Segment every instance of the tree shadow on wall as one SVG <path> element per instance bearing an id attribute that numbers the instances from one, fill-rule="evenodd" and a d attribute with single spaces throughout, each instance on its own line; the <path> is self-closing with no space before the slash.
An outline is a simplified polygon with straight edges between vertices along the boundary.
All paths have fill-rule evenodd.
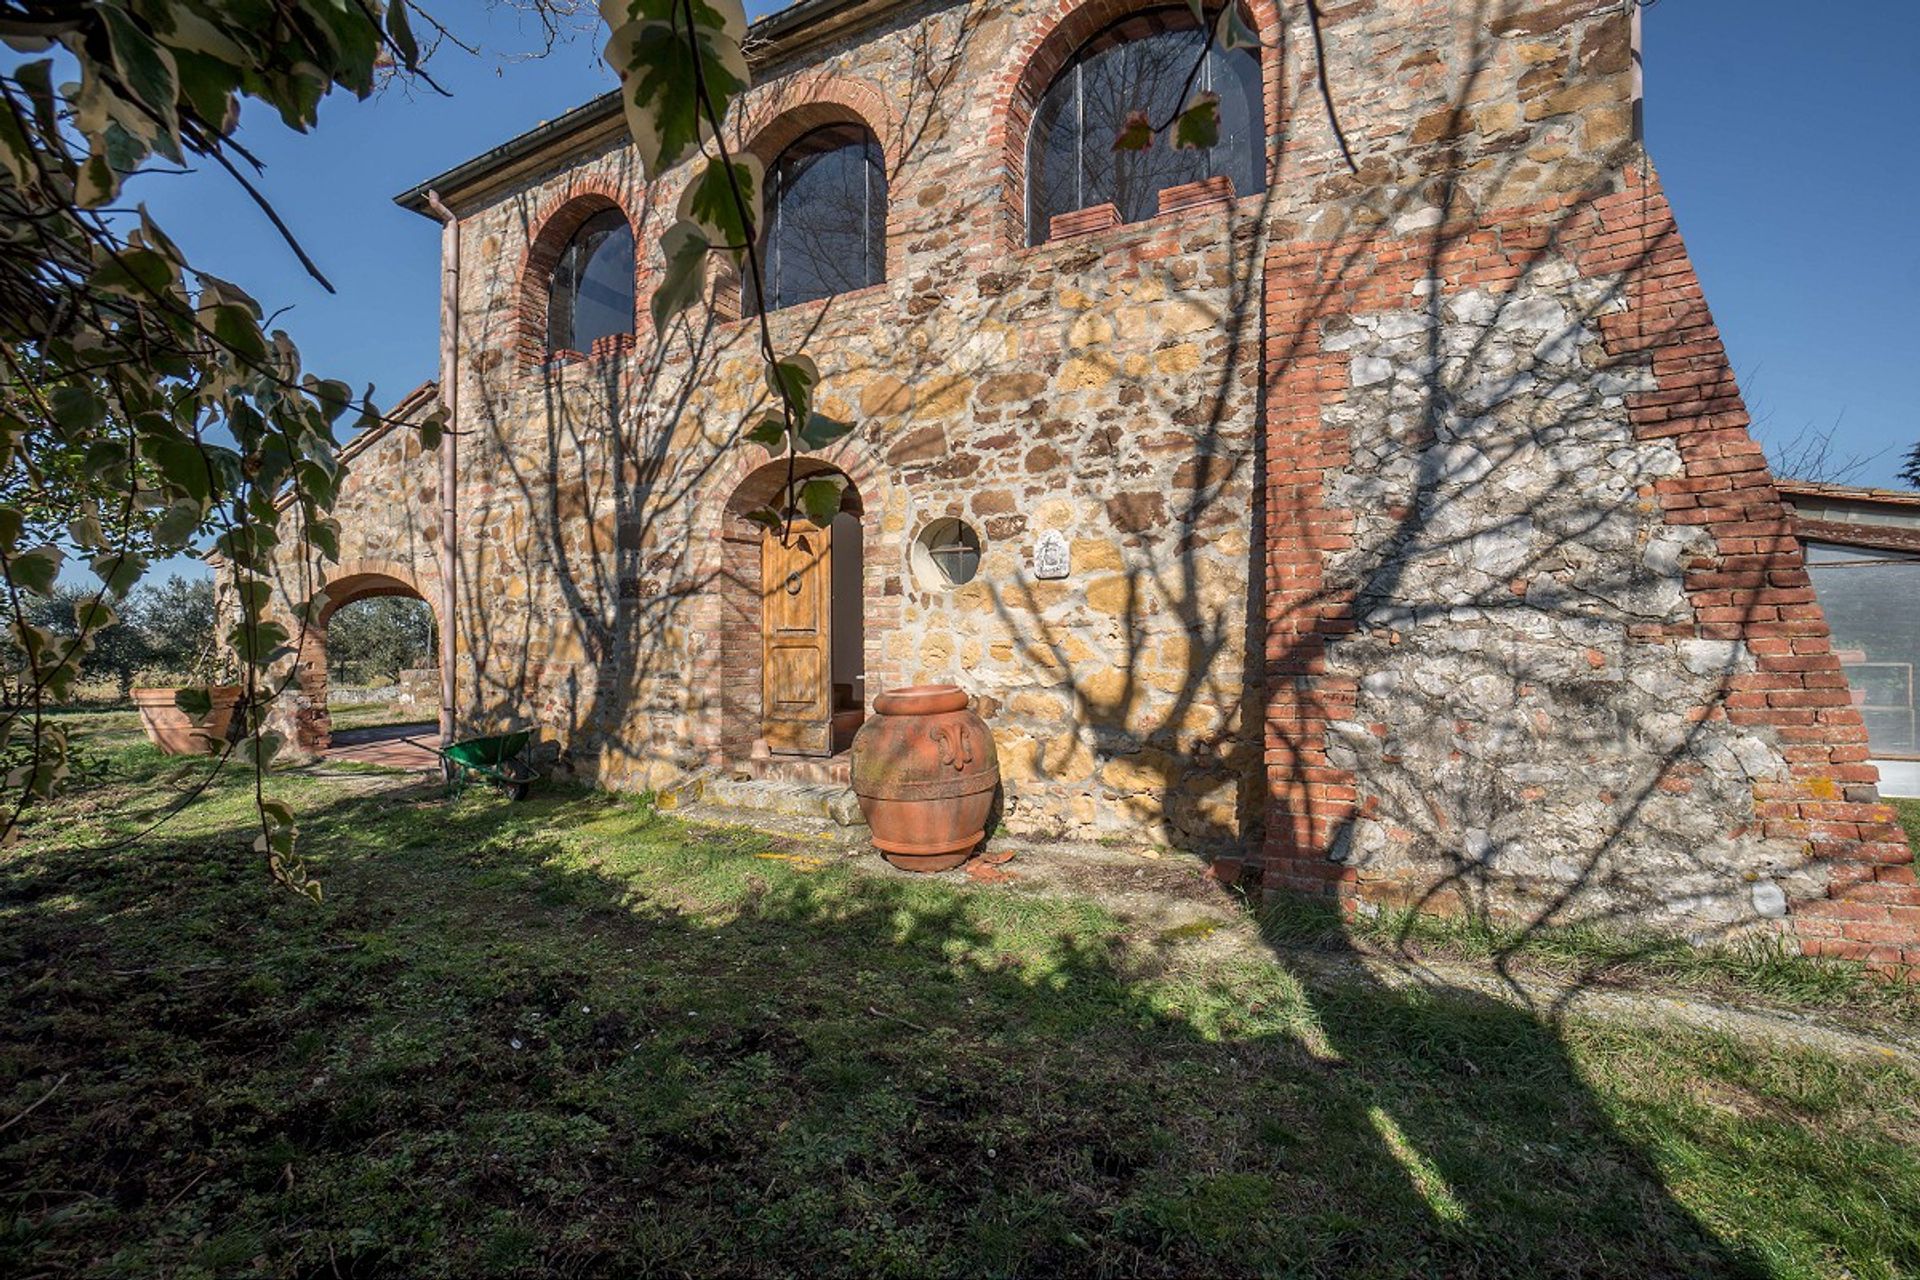
<path id="1" fill-rule="evenodd" d="M 744 428 L 773 407 L 760 370 L 755 317 L 740 315 L 739 281 L 632 352 L 528 373 L 502 360 L 480 371 L 478 404 L 464 412 L 474 453 L 463 455 L 463 481 L 485 495 L 467 514 L 462 609 L 469 646 L 461 714 L 483 724 L 536 724 L 560 731 L 558 763 L 576 777 L 641 788 L 711 763 L 721 706 L 705 703 L 699 691 L 721 658 L 714 617 L 699 610 L 733 584 L 719 547 L 688 535 L 689 514 L 731 498 L 713 487 L 740 454 L 765 455 L 742 439 Z M 950 44 L 915 31 L 917 72 L 900 113 L 903 164 L 944 127 L 932 104 L 957 73 L 979 20 L 976 6 L 956 6 Z M 803 351 L 838 319 L 831 302 L 779 334 L 780 351 Z M 469 346 L 511 349 L 517 318 L 495 311 L 477 331 L 469 321 Z M 636 243 L 652 250 L 651 204 L 639 208 Z M 551 599 L 533 598 L 540 585 L 551 589 Z M 739 589 L 760 593 L 757 576 Z M 523 220 L 523 236 L 539 230 Z"/>
<path id="2" fill-rule="evenodd" d="M 1781 836 L 1755 803 L 1790 785 L 1780 743 L 1728 720 L 1728 699 L 1754 680 L 1755 658 L 1736 637 L 1813 596 L 1790 568 L 1697 626 L 1689 591 L 1723 569 L 1729 589 L 1767 571 L 1729 564 L 1703 527 L 1666 520 L 1665 495 L 1685 487 L 1674 441 L 1634 428 L 1628 399 L 1651 389 L 1651 360 L 1608 329 L 1638 278 L 1664 275 L 1681 248 L 1670 235 L 1596 269 L 1594 201 L 1650 174 L 1625 129 L 1548 189 L 1535 153 L 1544 140 L 1577 143 L 1585 114 L 1480 139 L 1472 122 L 1509 39 L 1559 26 L 1510 5 L 1484 3 L 1460 17 L 1454 95 L 1404 138 L 1359 141 L 1349 173 L 1315 100 L 1282 104 L 1294 127 L 1259 209 L 1204 226 L 1234 251 L 1224 265 L 1175 259 L 1188 278 L 1159 277 L 1206 316 L 1206 386 L 1167 376 L 1185 335 L 1165 336 L 1146 367 L 1129 367 L 1123 346 L 1090 354 L 1086 313 L 1058 319 L 1062 381 L 1123 380 L 1118 409 L 1076 416 L 1071 395 L 1033 398 L 1003 420 L 1074 459 L 1072 483 L 1105 507 L 1124 561 L 1087 573 L 1083 595 L 1025 575 L 992 589 L 995 612 L 1040 677 L 1035 692 L 1069 692 L 1065 723 L 1020 722 L 1018 690 L 992 690 L 1004 747 L 1013 729 L 1014 774 L 1084 791 L 1111 835 L 1150 833 L 1217 862 L 1264 844 L 1332 862 L 1270 887 L 1317 892 L 1364 877 L 1377 897 L 1481 917 L 1520 910 L 1517 935 L 1572 918 L 1631 927 L 1666 919 L 1701 941 L 1753 925 L 1762 884 L 1801 899 L 1823 887 L 1800 836 Z M 1008 301 L 997 319 L 1035 323 L 1021 290 L 1034 277 L 1123 294 L 1155 286 L 1154 266 L 1068 245 L 981 278 L 979 289 Z M 1628 14 L 1608 9 L 1566 38 L 1568 56 L 1525 79 L 1522 105 L 1548 102 L 1567 72 L 1624 73 Z M 1761 467 L 1730 383 L 1698 392 L 1714 409 L 1712 475 Z M 1242 607 L 1224 606 L 1207 581 L 1251 508 Z M 1535 197 L 1522 215 L 1504 218 L 1475 204 L 1519 187 Z M 1169 444 L 1182 452 L 1170 484 L 1151 459 Z M 1289 32 L 1283 60 L 1311 49 L 1302 27 Z M 1213 789 L 1223 776 L 1239 784 L 1232 805 Z M 1038 507 L 1046 490 L 1027 489 L 1019 510 Z"/>
<path id="3" fill-rule="evenodd" d="M 889 282 L 887 295 L 945 338 L 929 348 L 893 343 L 853 305 L 831 301 L 800 316 L 773 317 L 780 350 L 807 350 L 853 388 L 860 368 L 883 369 L 909 391 L 879 413 L 838 405 L 873 429 L 866 446 L 912 495 L 881 553 L 899 560 L 882 589 L 926 608 L 929 592 L 905 571 L 905 534 L 941 514 L 969 518 L 1010 550 L 1034 529 L 1010 504 L 1067 495 L 1081 524 L 1121 511 L 1127 558 L 1144 553 L 1161 589 L 1148 624 L 1135 609 L 1098 641 L 1099 657 L 1012 675 L 975 691 L 1003 735 L 1069 729 L 1074 761 L 1124 757 L 1125 788 L 1107 788 L 1088 771 L 1078 780 L 1085 799 L 1138 807 L 1163 790 L 1177 795 L 1169 837 L 1216 852 L 1259 837 L 1258 684 L 1243 667 L 1259 636 L 1240 559 L 1259 556 L 1243 512 L 1257 503 L 1258 334 L 1250 253 L 1238 264 L 1224 242 L 1203 263 L 1130 272 L 1188 320 L 1187 339 L 1162 352 L 1137 335 L 1128 359 L 1148 365 L 1125 373 L 1061 320 L 1036 315 L 1047 289 L 989 275 L 964 308 L 921 278 Z M 713 635 L 689 634 L 699 601 L 722 586 L 726 567 L 679 528 L 689 508 L 727 498 L 709 489 L 739 440 L 738 427 L 762 408 L 752 326 L 709 312 L 629 355 L 525 376 L 503 361 L 476 370 L 482 392 L 464 405 L 463 490 L 470 493 L 461 609 L 469 642 L 462 714 L 486 725 L 523 721 L 568 727 L 563 753 L 588 775 L 635 784 L 700 762 L 687 731 L 719 708 L 676 703 L 671 686 L 712 662 Z M 954 418 L 929 407 L 940 385 L 991 379 L 1004 361 L 981 344 L 1015 323 L 1030 328 L 1019 361 L 1077 359 L 1107 380 L 1125 380 L 1124 413 L 1175 424 L 1152 441 L 1152 465 L 1179 471 L 1179 513 L 1114 497 L 1143 462 L 1113 413 L 1082 414 L 1071 397 L 1034 396 L 974 419 L 999 418 L 1073 462 L 1040 479 L 1023 473 L 1024 448 L 1006 452 L 991 489 L 1020 496 L 994 510 L 947 495 L 979 457 Z M 971 252 L 970 223 L 987 211 L 958 201 L 920 210 L 900 183 L 952 126 L 936 110 L 940 90 L 967 70 L 980 14 L 974 6 L 954 6 L 943 31 L 914 30 L 915 86 L 901 112 L 895 215 L 918 220 L 895 236 Z M 1011 585 L 991 588 L 1002 636 L 1056 649 L 1052 617 L 1012 618 L 1025 569 L 1007 564 Z M 1224 352 L 1217 395 L 1189 377 L 1177 392 L 1161 389 L 1153 372 Z M 493 320 L 467 318 L 468 347 L 509 347 L 511 314 L 496 309 Z M 1242 210 L 1220 216 L 1236 248 L 1251 246 L 1260 217 Z M 1071 245 L 1038 250 L 1065 280 L 1080 253 Z M 1056 700 L 1058 716 L 1029 716 L 1023 689 Z M 913 668 L 903 678 L 956 678 L 960 671 Z M 1182 301 L 1195 288 L 1220 297 L 1218 307 Z M 926 624 L 942 631 L 954 622 L 934 611 Z M 1110 598 L 1132 567 L 1100 588 Z M 535 607 L 533 582 L 552 586 Z"/>
<path id="4" fill-rule="evenodd" d="M 302 814 L 325 905 L 281 895 L 256 873 L 242 824 L 102 857 L 43 850 L 0 867 L 0 905 L 18 924 L 0 945 L 8 1014 L 0 1049 L 12 1078 L 67 1084 L 0 1140 L 0 1171 L 16 1213 L 0 1258 L 77 1271 L 111 1256 L 139 1256 L 165 1271 L 236 1256 L 293 1274 L 617 1274 L 638 1266 L 688 1273 L 1178 1274 L 1699 1276 L 1759 1273 L 1756 1260 L 1720 1244 L 1667 1196 L 1649 1159 L 1612 1123 L 1551 1030 L 1509 1003 L 1279 968 L 1194 973 L 1186 942 L 1052 901 L 779 861 L 754 833 L 696 833 L 600 798 L 442 801 L 383 794 Z M 1802 1171 L 1781 1171 L 1799 1197 L 1818 1198 Z"/>
<path id="5" fill-rule="evenodd" d="M 1636 423 L 1633 405 L 1653 391 L 1655 331 L 1706 323 L 1698 292 L 1663 299 L 1670 309 L 1619 324 L 1635 290 L 1684 266 L 1683 248 L 1670 228 L 1631 253 L 1604 253 L 1597 199 L 1651 191 L 1651 168 L 1637 142 L 1625 136 L 1519 220 L 1481 213 L 1475 197 L 1537 176 L 1530 133 L 1482 144 L 1500 160 L 1471 190 L 1463 181 L 1460 149 L 1500 40 L 1493 34 L 1525 22 L 1511 6 L 1481 4 L 1472 25 L 1486 36 L 1432 142 L 1431 178 L 1413 183 L 1361 152 L 1359 177 L 1326 182 L 1352 195 L 1309 244 L 1288 246 L 1269 282 L 1268 333 L 1301 448 L 1332 455 L 1273 486 L 1271 529 L 1321 560 L 1322 571 L 1275 580 L 1279 623 L 1268 647 L 1270 761 L 1295 765 L 1299 781 L 1276 790 L 1277 842 L 1328 862 L 1281 887 L 1317 891 L 1364 882 L 1370 898 L 1502 924 L 1501 966 L 1541 930 L 1571 921 L 1720 941 L 1773 930 L 1786 901 L 1822 895 L 1827 871 L 1809 856 L 1805 831 L 1771 820 L 1768 798 L 1791 794 L 1792 742 L 1728 712 L 1762 683 L 1748 635 L 1772 635 L 1814 599 L 1779 511 L 1749 510 L 1749 547 L 1721 543 L 1696 519 L 1691 495 L 1765 470 L 1729 373 L 1664 369 L 1658 397 L 1698 402 L 1711 417 L 1664 426 Z M 1626 59 L 1627 13 L 1602 13 L 1580 30 L 1579 62 Z M 1807 709 L 1775 717 L 1824 725 L 1841 694 L 1808 693 Z M 1269 423 L 1277 458 L 1288 426 Z"/>

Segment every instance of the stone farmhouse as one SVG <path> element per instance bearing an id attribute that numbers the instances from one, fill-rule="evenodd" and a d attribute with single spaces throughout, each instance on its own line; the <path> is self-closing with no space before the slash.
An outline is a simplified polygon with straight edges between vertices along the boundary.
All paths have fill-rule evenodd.
<path id="1" fill-rule="evenodd" d="M 1920 894 L 1802 555 L 1640 133 L 1637 10 L 1625 0 L 1324 0 L 1325 103 L 1305 6 L 1238 0 L 1263 49 L 1210 52 L 1184 4 L 1139 0 L 803 0 L 752 27 L 753 91 L 728 135 L 770 174 L 763 289 L 716 272 L 701 308 L 657 333 L 647 307 L 685 172 L 641 173 L 613 96 L 571 111 L 398 197 L 442 226 L 442 368 L 394 416 L 445 403 L 456 433 L 434 453 L 397 427 L 353 443 L 339 563 L 284 562 L 284 597 L 417 594 L 441 624 L 445 720 L 460 735 L 535 726 L 549 768 L 612 788 L 668 790 L 702 778 L 831 781 L 875 692 L 924 681 L 962 684 L 993 728 L 1004 773 L 1003 829 L 1024 836 L 1157 840 L 1265 890 L 1651 929 L 1701 939 L 1773 931 L 1816 953 L 1920 962 Z M 825 408 L 858 428 L 797 468 L 846 478 L 840 515 L 784 541 L 741 517 L 781 494 L 788 471 L 740 433 L 767 399 L 757 347 L 762 319 L 776 348 L 818 361 Z M 1220 146 L 1116 154 L 1111 140 L 1131 109 L 1166 118 L 1193 67 L 1223 103 Z M 324 616 L 305 632 L 288 727 L 309 751 L 328 739 Z"/>

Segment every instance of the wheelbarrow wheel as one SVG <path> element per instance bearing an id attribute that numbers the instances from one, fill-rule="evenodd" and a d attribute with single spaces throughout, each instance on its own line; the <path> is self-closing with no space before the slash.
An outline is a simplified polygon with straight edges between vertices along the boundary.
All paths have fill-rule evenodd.
<path id="1" fill-rule="evenodd" d="M 503 785 L 510 800 L 514 802 L 523 801 L 528 797 L 535 774 L 531 767 L 520 759 L 511 759 L 502 763 L 500 771 Z"/>

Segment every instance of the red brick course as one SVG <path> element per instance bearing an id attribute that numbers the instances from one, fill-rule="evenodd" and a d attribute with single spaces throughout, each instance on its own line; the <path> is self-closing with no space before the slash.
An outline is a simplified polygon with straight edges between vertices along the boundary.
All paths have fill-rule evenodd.
<path id="1" fill-rule="evenodd" d="M 756 90 L 733 127 L 740 148 L 769 166 L 785 148 L 815 129 L 833 124 L 853 123 L 865 126 L 881 147 L 889 176 L 896 172 L 904 157 L 902 130 L 897 110 L 873 85 L 856 79 L 812 70 L 783 78 Z"/>
<path id="2" fill-rule="evenodd" d="M 1050 219 L 1048 240 L 1057 240 L 1110 231 L 1121 225 L 1117 209 L 1110 201 L 1055 216 Z"/>
<path id="3" fill-rule="evenodd" d="M 1235 197 L 1234 183 L 1230 175 L 1224 174 L 1162 189 L 1158 195 L 1158 212 L 1162 214 L 1209 205 L 1231 203 Z"/>

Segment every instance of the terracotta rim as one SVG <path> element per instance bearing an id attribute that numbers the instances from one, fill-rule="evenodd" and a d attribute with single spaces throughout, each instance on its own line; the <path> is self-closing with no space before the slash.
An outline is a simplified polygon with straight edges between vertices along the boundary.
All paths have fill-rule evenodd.
<path id="1" fill-rule="evenodd" d="M 135 705 L 151 705 L 173 707 L 177 705 L 174 700 L 179 687 L 135 688 L 130 692 Z M 208 691 L 211 703 L 215 706 L 236 702 L 243 690 L 238 686 L 211 686 Z"/>
<path id="2" fill-rule="evenodd" d="M 876 695 L 873 707 L 878 714 L 908 716 L 933 715 L 966 710 L 969 700 L 968 695 L 958 685 L 917 685 Z"/>

